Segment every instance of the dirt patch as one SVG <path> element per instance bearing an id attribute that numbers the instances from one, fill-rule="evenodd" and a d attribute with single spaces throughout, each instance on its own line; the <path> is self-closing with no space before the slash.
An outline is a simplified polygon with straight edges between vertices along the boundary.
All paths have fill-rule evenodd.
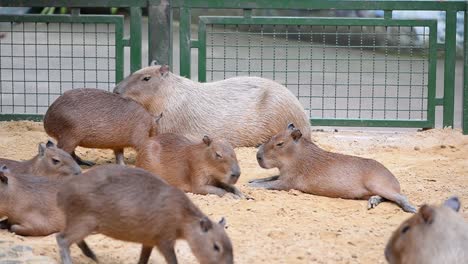
<path id="1" fill-rule="evenodd" d="M 274 175 L 278 171 L 260 169 L 255 160 L 256 148 L 241 148 L 236 150 L 240 163 L 242 174 L 238 184 L 240 189 L 254 197 L 256 201 L 250 201 L 189 194 L 190 198 L 207 214 L 214 220 L 218 220 L 223 216 L 227 218 L 229 228 L 227 230 L 233 242 L 236 263 L 385 263 L 383 252 L 384 246 L 391 233 L 402 221 L 410 216 L 394 204 L 386 202 L 368 212 L 366 201 L 334 199 L 295 192 L 257 190 L 246 186 L 247 180 Z M 458 195 L 462 201 L 462 214 L 468 220 L 468 136 L 464 136 L 457 130 L 436 129 L 423 132 L 389 133 L 363 132 L 313 132 L 313 140 L 327 150 L 377 159 L 391 170 L 400 181 L 403 193 L 407 195 L 412 203 L 419 206 L 425 203 L 439 203 L 450 195 Z M 43 131 L 41 123 L 27 122 L 0 122 L 0 157 L 26 160 L 37 153 L 37 143 L 46 141 L 48 137 Z M 140 245 L 118 241 L 99 235 L 93 235 L 86 240 L 95 251 L 101 263 L 137 263 Z M 12 242 L 33 247 L 35 255 L 42 255 L 58 260 L 58 250 L 53 235 L 41 238 L 27 238 L 0 231 L 0 240 Z M 81 148 L 76 152 L 85 158 L 101 164 L 114 161 L 113 152 Z M 180 263 L 196 263 L 186 243 L 178 242 L 176 250 Z M 72 256 L 76 263 L 94 263 L 81 255 L 77 246 L 72 246 Z M 126 151 L 126 163 L 134 164 L 135 152 Z M 155 250 L 150 263 L 159 263 L 164 260 Z"/>

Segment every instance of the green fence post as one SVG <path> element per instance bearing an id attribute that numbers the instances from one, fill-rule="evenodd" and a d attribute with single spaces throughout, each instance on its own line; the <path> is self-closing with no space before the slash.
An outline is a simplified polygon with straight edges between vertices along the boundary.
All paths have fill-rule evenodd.
<path id="1" fill-rule="evenodd" d="M 191 24 L 190 9 L 186 7 L 180 7 L 180 26 L 179 30 L 180 36 L 180 75 L 190 79 L 191 71 L 191 52 L 190 47 L 191 31 L 191 27 L 190 29 Z"/>
<path id="2" fill-rule="evenodd" d="M 467 1 L 466 8 L 464 14 L 464 81 L 463 102 L 463 117 L 462 122 L 463 130 L 463 134 L 468 135 L 468 3 Z"/>
<path id="3" fill-rule="evenodd" d="M 172 51 L 173 53 L 172 44 L 172 11 L 170 7 L 169 0 L 150 0 L 148 8 L 148 40 L 149 64 L 153 61 L 160 65 L 166 64 L 172 66 Z"/>
<path id="4" fill-rule="evenodd" d="M 445 55 L 444 78 L 444 94 L 443 117 L 443 126 L 447 127 L 449 126 L 453 128 L 454 114 L 454 95 L 455 75 L 456 53 L 456 10 L 447 10 L 446 13 L 446 24 L 445 47 Z"/>
<path id="5" fill-rule="evenodd" d="M 131 7 L 130 10 L 130 50 L 131 48 L 130 55 L 130 69 L 131 73 L 140 69 L 142 60 L 141 46 L 142 42 L 142 32 L 141 28 L 142 22 L 142 12 L 140 7 Z"/>

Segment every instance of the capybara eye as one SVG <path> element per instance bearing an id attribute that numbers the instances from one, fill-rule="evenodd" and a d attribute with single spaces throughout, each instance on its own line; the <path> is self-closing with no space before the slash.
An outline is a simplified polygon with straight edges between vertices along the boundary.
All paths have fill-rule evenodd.
<path id="1" fill-rule="evenodd" d="M 410 228 L 410 226 L 406 226 L 402 229 L 401 233 L 403 234 L 407 232 Z"/>
<path id="2" fill-rule="evenodd" d="M 279 142 L 281 143 L 277 143 L 276 146 L 280 147 L 285 143 L 283 142 Z"/>
<path id="3" fill-rule="evenodd" d="M 56 165 L 60 163 L 60 160 L 53 158 L 52 157 L 52 162 L 55 166 Z"/>
<path id="4" fill-rule="evenodd" d="M 218 245 L 216 244 L 214 244 L 214 250 L 218 252 L 220 251 L 220 249 Z"/>
<path id="5" fill-rule="evenodd" d="M 222 159 L 222 155 L 216 152 L 216 158 L 218 159 Z"/>
<path id="6" fill-rule="evenodd" d="M 151 76 L 146 76 L 141 80 L 145 81 L 149 81 L 151 78 Z"/>

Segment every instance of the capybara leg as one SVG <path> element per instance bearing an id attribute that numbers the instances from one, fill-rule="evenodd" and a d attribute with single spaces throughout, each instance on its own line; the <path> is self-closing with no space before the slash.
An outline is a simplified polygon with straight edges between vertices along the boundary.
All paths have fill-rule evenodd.
<path id="1" fill-rule="evenodd" d="M 114 152 L 116 160 L 116 164 L 123 165 L 125 165 L 124 160 L 124 150 L 122 149 L 114 149 Z"/>
<path id="2" fill-rule="evenodd" d="M 202 185 L 204 186 L 199 186 L 195 188 L 194 188 L 193 192 L 197 194 L 213 194 L 217 195 L 221 197 L 228 193 L 227 191 L 221 188 L 215 186 L 209 185 Z"/>
<path id="3" fill-rule="evenodd" d="M 152 246 L 148 246 L 142 245 L 142 247 L 138 264 L 147 264 L 151 255 L 153 247 Z"/>
<path id="4" fill-rule="evenodd" d="M 278 180 L 280 176 L 278 175 L 274 176 L 258 179 L 254 179 L 247 182 L 251 183 L 255 183 L 266 182 L 271 181 Z"/>
<path id="5" fill-rule="evenodd" d="M 232 193 L 235 195 L 236 195 L 242 199 L 247 199 L 254 200 L 254 198 L 248 195 L 244 194 L 237 188 L 233 185 L 231 185 L 220 182 L 218 185 L 221 188 L 227 191 L 228 192 Z"/>
<path id="6" fill-rule="evenodd" d="M 395 194 L 393 199 L 386 198 L 393 201 L 396 203 L 406 212 L 412 213 L 416 213 L 417 211 L 416 207 L 411 204 L 410 203 L 407 198 L 407 197 L 401 194 Z"/>
<path id="7" fill-rule="evenodd" d="M 384 201 L 384 198 L 380 196 L 376 195 L 375 196 L 371 196 L 368 201 L 368 210 L 374 208 L 379 204 Z"/>
<path id="8" fill-rule="evenodd" d="M 98 260 L 95 254 L 90 248 L 84 240 L 81 241 L 77 243 L 78 246 L 81 250 L 83 254 L 96 262 L 98 262 Z"/>
<path id="9" fill-rule="evenodd" d="M 178 263 L 174 249 L 174 242 L 168 241 L 166 241 L 161 243 L 157 246 L 163 256 L 168 264 L 176 264 Z"/>
<path id="10" fill-rule="evenodd" d="M 39 232 L 33 228 L 27 226 L 16 224 L 12 225 L 11 224 L 10 231 L 18 235 L 25 236 L 34 236 L 41 235 L 37 233 Z"/>
<path id="11" fill-rule="evenodd" d="M 249 183 L 249 186 L 257 188 L 263 188 L 273 190 L 290 190 L 291 188 L 290 184 L 288 184 L 281 180 L 273 180 L 275 181 L 259 182 Z"/>
<path id="12" fill-rule="evenodd" d="M 84 160 L 80 158 L 80 157 L 76 155 L 75 151 L 73 151 L 71 155 L 80 166 L 82 165 L 85 166 L 93 166 L 96 164 L 93 162 Z"/>
<path id="13" fill-rule="evenodd" d="M 72 264 L 72 262 L 70 252 L 70 244 L 67 239 L 66 239 L 62 233 L 58 233 L 56 236 L 56 240 L 59 247 L 60 255 L 62 264 Z"/>
<path id="14" fill-rule="evenodd" d="M 8 221 L 8 219 L 3 219 L 5 220 L 0 221 L 0 229 L 9 229 L 11 228 L 11 224 Z"/>

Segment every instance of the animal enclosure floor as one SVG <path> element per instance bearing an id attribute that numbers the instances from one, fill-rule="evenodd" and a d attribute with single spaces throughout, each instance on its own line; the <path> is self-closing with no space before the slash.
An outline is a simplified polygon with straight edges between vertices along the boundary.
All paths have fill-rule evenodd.
<path id="1" fill-rule="evenodd" d="M 227 218 L 228 227 L 227 231 L 233 243 L 236 263 L 254 264 L 259 263 L 385 263 L 383 252 L 386 242 L 394 229 L 410 215 L 391 203 L 385 202 L 371 210 L 367 210 L 367 201 L 335 199 L 305 194 L 295 191 L 268 191 L 246 187 L 248 180 L 275 175 L 276 170 L 264 170 L 257 165 L 255 157 L 256 148 L 241 148 L 236 150 L 242 173 L 238 186 L 244 192 L 254 197 L 255 201 L 188 194 L 190 198 L 213 220 L 218 220 L 223 216 Z M 438 204 L 451 195 L 458 195 L 462 200 L 462 215 L 468 220 L 468 136 L 463 136 L 458 130 L 436 129 L 423 132 L 386 133 L 368 132 L 313 132 L 313 140 L 322 147 L 328 150 L 376 159 L 389 168 L 400 181 L 403 193 L 407 195 L 412 203 L 419 207 L 425 202 Z M 41 123 L 27 122 L 0 122 L 0 156 L 13 159 L 28 159 L 37 153 L 37 143 L 48 140 Z M 90 247 L 94 249 L 101 263 L 137 263 L 140 246 L 107 238 L 101 235 L 92 235 L 86 239 Z M 11 241 L 18 244 L 32 246 L 36 255 L 45 255 L 58 261 L 59 257 L 54 235 L 41 238 L 20 237 L 2 230 L 0 234 L 0 241 Z M 111 150 L 78 149 L 78 154 L 99 164 L 115 161 Z M 180 263 L 197 263 L 185 242 L 178 242 L 176 252 Z M 75 263 L 93 263 L 82 255 L 77 247 L 72 246 L 72 256 Z M 151 258 L 151 263 L 165 263 L 155 249 Z M 134 151 L 126 151 L 126 164 L 133 164 L 135 157 Z"/>

